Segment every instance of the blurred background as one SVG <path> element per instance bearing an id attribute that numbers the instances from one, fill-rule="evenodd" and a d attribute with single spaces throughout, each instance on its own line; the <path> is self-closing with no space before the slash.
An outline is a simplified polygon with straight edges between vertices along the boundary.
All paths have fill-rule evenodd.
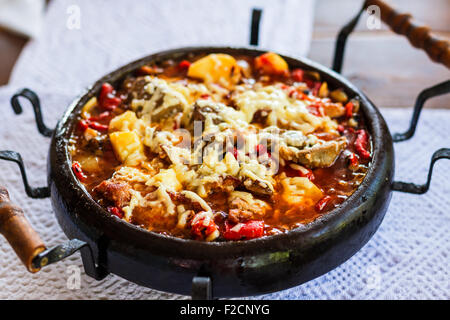
<path id="1" fill-rule="evenodd" d="M 43 53 L 56 62 L 67 61 L 67 51 L 71 52 L 70 63 L 77 69 L 85 67 L 89 60 L 99 66 L 98 72 L 90 73 L 79 85 L 86 85 L 115 67 L 158 50 L 194 44 L 201 40 L 203 44 L 223 44 L 247 45 L 249 17 L 251 7 L 258 6 L 264 8 L 260 39 L 260 46 L 296 55 L 304 55 L 327 66 L 331 65 L 336 35 L 340 28 L 356 14 L 362 4 L 362 0 L 326 0 L 230 1 L 189 1 L 187 8 L 179 1 L 140 1 L 132 6 L 128 3 L 124 7 L 124 1 L 92 1 L 0 0 L 0 85 L 10 84 L 34 86 L 33 82 L 22 81 L 25 74 L 36 72 L 30 65 L 38 64 L 51 69 L 58 68 L 42 59 Z M 380 107 L 411 107 L 418 93 L 425 88 L 449 78 L 448 69 L 429 60 L 425 53 L 411 47 L 406 39 L 391 32 L 383 25 L 379 30 L 369 30 L 366 25 L 367 14 L 360 20 L 348 43 L 342 73 L 358 86 Z M 386 0 L 399 11 L 411 13 L 416 21 L 429 25 L 435 34 L 450 39 L 450 0 Z M 135 48 L 128 50 L 109 50 L 109 58 L 91 53 L 99 49 L 87 40 L 96 28 L 105 34 L 104 47 L 109 47 L 116 37 L 108 33 L 108 25 L 102 21 L 112 21 L 121 29 L 127 32 L 127 40 L 121 39 L 120 31 L 113 28 L 112 32 L 117 34 L 117 44 Z M 449 94 L 429 100 L 427 107 L 450 108 Z M 177 28 L 196 32 L 195 24 L 210 32 L 193 37 L 186 34 L 172 32 Z M 155 43 L 155 36 L 150 33 L 150 38 L 141 37 L 146 27 L 153 27 L 159 39 L 164 39 L 168 41 Z M 128 17 L 118 16 L 108 16 L 112 11 L 106 7 L 122 7 Z M 230 19 L 218 20 L 214 12 L 227 14 L 227 9 L 231 12 Z M 61 81 L 45 79 L 45 86 L 60 85 Z M 177 16 L 177 9 L 186 19 L 171 19 L 170 10 Z M 138 14 L 148 11 L 150 26 L 138 19 L 144 19 L 146 15 Z M 214 25 L 219 31 L 224 28 L 224 37 L 220 38 L 214 32 Z M 29 55 L 19 59 L 24 49 L 29 47 Z M 79 29 L 75 18 L 79 12 Z M 31 55 L 36 56 L 40 61 L 33 60 Z M 193 19 L 197 15 L 203 19 Z M 129 19 L 137 22 L 129 24 Z M 205 17 L 199 11 L 205 11 Z M 36 74 L 32 77 L 36 83 Z"/>

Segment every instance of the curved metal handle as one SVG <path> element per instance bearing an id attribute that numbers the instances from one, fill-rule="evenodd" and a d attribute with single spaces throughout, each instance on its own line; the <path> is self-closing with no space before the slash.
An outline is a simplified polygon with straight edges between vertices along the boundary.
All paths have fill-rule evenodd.
<path id="1" fill-rule="evenodd" d="M 432 156 L 428 174 L 427 181 L 425 184 L 419 185 L 413 183 L 397 182 L 393 182 L 392 186 L 392 190 L 397 191 L 416 194 L 423 194 L 427 192 L 430 186 L 433 168 L 435 162 L 441 159 L 450 159 L 450 148 L 443 148 L 436 151 Z"/>
<path id="2" fill-rule="evenodd" d="M 5 150 L 6 151 L 0 151 L 0 159 L 11 161 L 17 163 L 20 169 L 25 189 L 28 196 L 32 198 L 46 198 L 50 196 L 50 189 L 47 187 L 42 187 L 34 188 L 29 185 L 25 168 L 21 155 L 17 152 Z"/>
<path id="3" fill-rule="evenodd" d="M 36 123 L 37 124 L 38 130 L 41 134 L 47 137 L 51 137 L 54 130 L 49 128 L 44 124 L 42 115 L 40 102 L 39 98 L 36 93 L 29 89 L 23 88 L 14 94 L 11 98 L 10 102 L 13 109 L 16 114 L 21 114 L 23 110 L 19 100 L 20 97 L 23 97 L 30 101 L 34 111 Z"/>
<path id="4" fill-rule="evenodd" d="M 399 142 L 404 141 L 410 139 L 414 134 L 417 126 L 421 111 L 426 101 L 431 98 L 448 93 L 450 93 L 450 80 L 448 80 L 431 87 L 423 90 L 418 96 L 415 103 L 413 114 L 411 119 L 410 126 L 406 132 L 402 133 L 397 133 L 393 134 L 393 142 Z"/>
<path id="5" fill-rule="evenodd" d="M 450 45 L 448 40 L 432 35 L 429 27 L 424 25 L 420 25 L 411 21 L 412 17 L 410 13 L 402 14 L 398 12 L 382 0 L 365 0 L 365 8 L 374 5 L 379 6 L 381 13 L 381 20 L 389 26 L 392 31 L 400 35 L 404 35 L 414 47 L 424 50 L 432 61 L 442 64 L 448 68 L 450 68 Z"/>
<path id="6" fill-rule="evenodd" d="M 46 248 L 43 242 L 25 217 L 22 209 L 10 202 L 9 194 L 6 188 L 0 185 L 0 233 L 3 234 L 20 259 L 30 272 L 36 272 L 40 270 L 33 265 L 33 260 L 39 253 L 43 252 Z"/>

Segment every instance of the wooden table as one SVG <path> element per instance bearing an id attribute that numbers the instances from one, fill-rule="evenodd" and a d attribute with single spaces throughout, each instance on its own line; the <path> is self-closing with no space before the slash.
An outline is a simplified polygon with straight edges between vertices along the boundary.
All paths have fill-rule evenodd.
<path id="1" fill-rule="evenodd" d="M 343 69 L 343 74 L 361 88 L 377 106 L 386 107 L 412 107 L 416 97 L 421 90 L 450 78 L 450 73 L 448 69 L 429 60 L 425 53 L 410 46 L 406 39 L 391 32 L 384 26 L 379 30 L 369 30 L 366 26 L 367 15 L 363 15 L 355 31 L 350 37 L 347 46 Z M 334 49 L 336 34 L 345 23 L 354 16 L 362 4 L 362 0 L 316 0 L 316 8 L 313 39 L 309 57 L 327 66 L 331 66 Z M 430 26 L 435 33 L 441 36 L 450 38 L 450 0 L 387 0 L 401 12 L 409 12 L 418 20 Z M 6 84 L 11 70 L 26 40 L 0 30 L 0 84 Z M 443 108 L 450 108 L 450 94 L 434 98 L 426 103 L 426 107 Z"/>
<path id="2" fill-rule="evenodd" d="M 350 36 L 346 49 L 342 73 L 365 92 L 376 105 L 382 107 L 412 107 L 417 96 L 421 90 L 443 81 L 450 79 L 450 71 L 445 67 L 432 62 L 423 51 L 413 48 L 405 38 L 395 34 L 383 25 L 380 30 L 369 30 L 366 25 L 368 15 L 364 14 L 361 18 L 354 32 Z M 356 0 L 317 0 L 316 9 L 313 40 L 309 56 L 312 59 L 330 67 L 333 55 L 336 36 L 340 28 L 348 22 L 358 11 L 363 1 Z M 430 26 L 435 34 L 450 39 L 450 0 L 386 0 L 401 13 L 411 13 L 416 20 Z M 432 98 L 425 104 L 426 108 L 450 108 L 450 94 Z"/>

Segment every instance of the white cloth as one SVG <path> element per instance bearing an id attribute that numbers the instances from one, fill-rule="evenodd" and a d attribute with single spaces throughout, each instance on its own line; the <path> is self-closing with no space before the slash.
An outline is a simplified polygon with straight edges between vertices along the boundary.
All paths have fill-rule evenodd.
<path id="1" fill-rule="evenodd" d="M 223 45 L 248 46 L 250 35 L 251 7 L 263 8 L 260 29 L 260 46 L 284 53 L 296 55 L 307 55 L 312 33 L 314 0 L 282 0 L 278 1 L 264 0 L 210 0 L 128 1 L 124 0 L 108 1 L 103 0 L 91 1 L 71 1 L 59 0 L 52 1 L 47 11 L 41 37 L 29 43 L 20 57 L 11 75 L 10 84 L 33 87 L 38 89 L 50 87 L 64 89 L 74 92 L 90 84 L 108 72 L 135 59 L 166 49 L 198 45 Z"/>
<path id="2" fill-rule="evenodd" d="M 0 26 L 1 26 L 15 33 L 31 38 L 36 37 L 40 34 L 44 12 L 45 0 L 0 0 Z"/>
<path id="3" fill-rule="evenodd" d="M 0 150 L 10 149 L 22 153 L 32 186 L 43 186 L 46 182 L 46 162 L 49 140 L 38 134 L 31 108 L 26 108 L 21 116 L 14 115 L 9 105 L 9 99 L 16 89 L 26 85 L 35 90 L 41 98 L 45 122 L 52 128 L 70 101 L 78 94 L 80 89 L 121 64 L 157 50 L 184 45 L 203 43 L 246 45 L 249 9 L 240 17 L 236 13 L 234 23 L 224 23 L 221 28 L 224 37 L 218 38 L 219 31 L 210 22 L 221 18 L 213 13 L 224 2 L 215 1 L 216 8 L 209 7 L 208 15 L 202 15 L 208 25 L 213 36 L 201 31 L 199 38 L 191 34 L 196 28 L 190 24 L 182 28 L 184 38 L 177 41 L 179 29 L 155 20 L 159 16 L 168 18 L 173 13 L 166 7 L 153 7 L 144 14 L 137 8 L 130 7 L 127 15 L 125 10 L 114 10 L 106 6 L 91 12 L 101 1 L 80 1 L 81 15 L 81 30 L 66 31 L 65 11 L 71 2 L 53 1 L 46 19 L 46 30 L 40 39 L 28 45 L 15 70 L 11 86 L 0 88 L 0 105 L 3 109 L 0 130 Z M 450 299 L 449 267 L 450 235 L 450 183 L 449 161 L 441 160 L 435 166 L 431 187 L 428 193 L 422 196 L 397 193 L 393 195 L 390 207 L 380 228 L 367 245 L 345 263 L 332 271 L 301 286 L 275 293 L 251 298 L 282 299 Z M 175 299 L 186 298 L 141 287 L 113 275 L 99 282 L 85 276 L 78 253 L 66 260 L 47 267 L 37 274 L 28 274 L 4 239 L 0 238 L 0 299 Z M 421 183 L 425 181 L 431 155 L 438 148 L 450 146 L 449 126 L 450 110 L 424 110 L 415 137 L 409 141 L 396 144 L 396 180 Z M 48 246 L 57 245 L 67 240 L 53 215 L 49 199 L 35 200 L 26 197 L 17 165 L 0 160 L 0 183 L 9 189 L 12 200 L 24 209 L 27 216 Z M 292 48 L 281 40 L 299 35 L 301 28 L 294 27 L 296 19 L 302 10 L 293 10 L 298 1 L 284 1 L 292 10 L 284 10 L 286 16 L 278 19 L 288 27 L 281 39 L 263 26 L 261 40 L 266 39 L 265 46 L 293 54 L 304 52 L 299 43 L 294 42 Z M 411 109 L 382 109 L 393 132 L 404 131 L 408 126 Z M 72 284 L 73 266 L 82 272 L 79 290 Z M 182 24 L 191 21 L 179 13 L 175 20 Z M 151 31 L 145 15 L 149 16 L 157 31 Z M 201 14 L 187 8 L 182 11 L 187 15 Z M 129 17 L 140 28 L 132 29 Z M 267 9 L 263 14 L 263 21 L 269 17 Z M 237 1 L 231 1 L 230 6 L 237 7 Z M 249 2 L 244 2 L 243 7 L 251 8 Z M 213 1 L 199 2 L 206 6 Z M 269 2 L 257 1 L 260 6 Z M 180 2 L 171 1 L 169 6 Z M 108 24 L 106 20 L 119 23 Z M 51 26 L 59 31 L 49 30 Z"/>

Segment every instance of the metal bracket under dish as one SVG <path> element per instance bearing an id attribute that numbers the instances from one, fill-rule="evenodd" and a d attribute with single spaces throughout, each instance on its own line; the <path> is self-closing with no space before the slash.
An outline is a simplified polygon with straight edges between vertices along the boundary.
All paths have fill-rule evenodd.
<path id="1" fill-rule="evenodd" d="M 50 189 L 47 187 L 38 187 L 34 188 L 30 186 L 28 180 L 25 167 L 22 158 L 20 154 L 14 151 L 4 150 L 6 151 L 0 151 L 0 159 L 15 162 L 19 166 L 22 177 L 23 182 L 27 195 L 32 198 L 46 198 L 50 196 Z"/>
<path id="2" fill-rule="evenodd" d="M 192 283 L 192 289 L 191 294 L 192 300 L 211 300 L 213 299 L 212 292 L 212 281 L 210 277 L 209 276 L 205 276 L 197 275 L 198 276 L 194 276 Z"/>
<path id="3" fill-rule="evenodd" d="M 416 194 L 423 194 L 427 192 L 430 186 L 433 168 L 435 162 L 441 159 L 450 159 L 450 148 L 443 148 L 434 152 L 433 156 L 432 156 L 428 173 L 427 180 L 425 184 L 418 185 L 418 184 L 402 182 L 394 181 L 392 185 L 392 190 L 397 191 Z"/>
<path id="4" fill-rule="evenodd" d="M 39 131 L 43 136 L 50 137 L 52 136 L 54 130 L 49 128 L 44 124 L 42 114 L 41 106 L 39 98 L 37 94 L 33 91 L 27 88 L 23 88 L 16 92 L 11 98 L 10 102 L 13 109 L 16 114 L 21 114 L 23 110 L 22 106 L 20 103 L 19 98 L 22 97 L 28 100 L 31 104 L 33 108 L 35 116 L 36 123 Z"/>
<path id="5" fill-rule="evenodd" d="M 108 273 L 105 268 L 95 264 L 95 259 L 91 248 L 88 243 L 77 239 L 72 239 L 65 243 L 46 250 L 40 253 L 33 259 L 32 264 L 34 268 L 39 269 L 43 267 L 62 260 L 72 255 L 78 251 L 80 251 L 82 256 L 83 263 L 86 274 L 93 278 L 97 280 L 101 280 L 106 277 Z"/>

